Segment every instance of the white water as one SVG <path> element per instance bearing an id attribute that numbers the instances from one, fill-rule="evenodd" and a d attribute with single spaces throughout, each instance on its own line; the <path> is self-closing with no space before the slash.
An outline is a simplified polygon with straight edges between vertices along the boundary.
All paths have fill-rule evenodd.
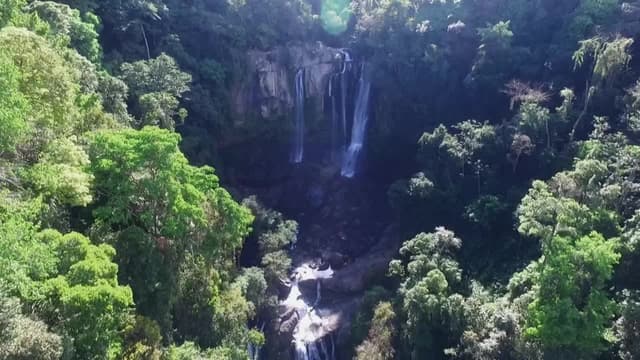
<path id="1" fill-rule="evenodd" d="M 363 63 L 358 84 L 358 90 L 355 105 L 353 125 L 351 135 L 351 141 L 344 158 L 341 171 L 341 175 L 350 179 L 355 175 L 358 159 L 364 143 L 367 123 L 369 118 L 369 104 L 371 84 L 366 75 L 365 67 Z"/>
<path id="2" fill-rule="evenodd" d="M 291 288 L 287 298 L 281 303 L 288 308 L 294 309 L 298 317 L 298 321 L 293 332 L 294 358 L 297 360 L 335 360 L 335 350 L 333 342 L 333 337 L 330 337 L 331 343 L 331 352 L 328 351 L 325 339 L 329 335 L 326 329 L 326 321 L 323 317 L 322 311 L 318 308 L 321 298 L 321 279 L 329 278 L 333 276 L 333 270 L 330 268 L 323 270 L 314 269 L 307 264 L 303 264 L 294 270 L 291 281 Z M 316 295 L 315 299 L 305 299 L 299 288 L 299 282 L 305 280 L 316 280 Z"/>
<path id="3" fill-rule="evenodd" d="M 293 163 L 300 163 L 303 161 L 304 151 L 304 129 L 305 125 L 304 112 L 305 91 L 304 86 L 304 69 L 302 68 L 297 71 L 295 78 L 295 114 L 294 121 L 295 119 L 293 138 L 293 146 L 291 151 L 290 160 Z"/>

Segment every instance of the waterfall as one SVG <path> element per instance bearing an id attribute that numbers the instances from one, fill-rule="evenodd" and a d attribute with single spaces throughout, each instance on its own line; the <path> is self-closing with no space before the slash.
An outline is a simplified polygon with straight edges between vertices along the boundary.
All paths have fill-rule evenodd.
<path id="1" fill-rule="evenodd" d="M 341 175 L 348 178 L 354 177 L 358 159 L 363 146 L 369 115 L 369 104 L 371 85 L 370 81 L 367 77 L 364 64 L 363 62 L 358 85 L 358 90 L 356 99 L 350 145 L 349 146 L 344 157 L 341 171 Z"/>
<path id="2" fill-rule="evenodd" d="M 304 102 L 305 98 L 304 79 L 304 69 L 302 68 L 297 71 L 295 78 L 295 109 L 293 141 L 293 146 L 291 151 L 290 160 L 293 163 L 302 163 L 304 152 Z"/>
<path id="3" fill-rule="evenodd" d="M 348 76 L 351 69 L 351 65 L 352 61 L 350 53 L 346 50 L 342 50 L 343 55 L 344 57 L 343 62 L 343 66 L 342 70 L 340 74 L 340 83 L 341 105 L 341 120 L 342 140 L 340 149 L 342 153 L 347 143 L 347 115 L 346 108 L 347 104 L 348 84 Z"/>
<path id="4" fill-rule="evenodd" d="M 333 271 L 330 267 L 325 270 L 320 270 L 313 268 L 305 263 L 294 270 L 291 281 L 291 286 L 290 291 L 286 299 L 281 304 L 293 310 L 298 314 L 298 322 L 295 327 L 293 333 L 293 348 L 295 360 L 335 360 L 335 346 L 333 342 L 333 338 L 325 327 L 325 323 L 322 312 L 319 308 L 321 297 L 321 280 L 333 276 Z M 302 280 L 316 280 L 316 294 L 315 299 L 305 299 L 299 288 L 299 282 Z M 327 337 L 330 342 L 331 352 L 328 351 Z"/>

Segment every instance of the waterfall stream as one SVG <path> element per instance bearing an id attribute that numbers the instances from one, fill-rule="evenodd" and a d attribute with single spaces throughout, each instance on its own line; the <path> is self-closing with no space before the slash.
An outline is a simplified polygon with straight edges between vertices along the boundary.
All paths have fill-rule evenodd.
<path id="1" fill-rule="evenodd" d="M 358 83 L 358 90 L 356 99 L 350 145 L 347 150 L 344 157 L 341 171 L 341 175 L 345 177 L 350 178 L 354 176 L 356 171 L 357 162 L 364 143 L 366 128 L 369 117 L 369 104 L 371 84 L 366 74 L 365 64 L 363 62 Z"/>
<path id="2" fill-rule="evenodd" d="M 293 332 L 294 360 L 335 360 L 335 348 L 330 330 L 327 326 L 328 321 L 324 316 L 323 310 L 319 307 L 321 299 L 321 280 L 332 277 L 334 272 L 330 267 L 325 270 L 316 269 L 307 264 L 303 264 L 294 270 L 291 280 L 291 286 L 290 291 L 286 299 L 282 301 L 282 305 L 296 312 L 298 320 Z M 313 299 L 305 298 L 300 289 L 299 285 L 301 281 L 316 281 L 316 293 Z M 330 348 L 327 345 L 327 337 L 329 338 Z"/>
<path id="3" fill-rule="evenodd" d="M 302 68 L 297 71 L 295 78 L 295 109 L 293 143 L 290 158 L 291 163 L 300 163 L 303 161 L 304 151 L 304 132 L 305 128 L 304 109 L 305 94 L 304 83 L 304 69 Z"/>

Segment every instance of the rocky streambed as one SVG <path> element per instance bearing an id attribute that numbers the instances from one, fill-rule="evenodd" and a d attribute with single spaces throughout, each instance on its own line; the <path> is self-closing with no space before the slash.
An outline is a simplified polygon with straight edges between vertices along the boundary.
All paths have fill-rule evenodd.
<path id="1" fill-rule="evenodd" d="M 282 340 L 279 359 L 311 360 L 326 360 L 343 359 L 346 354 L 341 354 L 339 350 L 344 341 L 349 338 L 352 318 L 357 312 L 364 292 L 374 279 L 385 275 L 389 262 L 396 250 L 397 242 L 390 227 L 380 242 L 367 253 L 351 261 L 346 260 L 346 256 L 333 252 L 316 252 L 316 256 L 301 250 L 296 254 L 296 264 L 284 291 L 286 295 L 279 304 L 278 337 Z"/>

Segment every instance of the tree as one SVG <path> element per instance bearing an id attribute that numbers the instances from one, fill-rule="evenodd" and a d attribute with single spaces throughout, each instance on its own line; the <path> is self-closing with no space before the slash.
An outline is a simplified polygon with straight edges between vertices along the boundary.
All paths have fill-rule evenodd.
<path id="1" fill-rule="evenodd" d="M 454 233 L 443 228 L 437 228 L 435 232 L 427 234 L 423 233 L 404 243 L 400 251 L 403 260 L 393 260 L 389 266 L 391 274 L 399 277 L 402 281 L 399 291 L 403 311 L 406 318 L 405 336 L 408 356 L 418 359 L 434 353 L 442 352 L 447 345 L 452 345 L 453 341 L 460 330 L 462 318 L 462 307 L 464 299 L 458 291 L 461 286 L 461 270 L 457 262 L 454 258 L 456 252 L 460 249 L 462 242 Z"/>
<path id="2" fill-rule="evenodd" d="M 60 335 L 51 332 L 46 325 L 40 320 L 29 318 L 21 313 L 21 304 L 18 298 L 7 297 L 4 293 L 0 293 L 0 328 L 3 330 L 0 333 L 0 358 L 8 360 L 56 360 L 61 358 L 63 352 L 62 339 Z"/>
<path id="3" fill-rule="evenodd" d="M 591 86 L 600 87 L 604 85 L 610 86 L 614 84 L 620 74 L 625 70 L 631 59 L 631 55 L 628 52 L 629 47 L 633 44 L 633 39 L 621 37 L 618 37 L 610 41 L 601 37 L 594 37 L 586 40 L 580 41 L 580 46 L 573 55 L 573 59 L 575 68 L 583 67 L 587 59 L 591 58 L 591 64 L 590 73 L 592 77 L 591 82 Z"/>
<path id="4" fill-rule="evenodd" d="M 357 348 L 357 354 L 355 359 L 360 360 L 389 360 L 394 359 L 395 351 L 393 347 L 393 339 L 395 335 L 395 328 L 394 324 L 395 318 L 395 313 L 390 302 L 381 302 L 376 306 L 367 339 Z"/>
<path id="5" fill-rule="evenodd" d="M 533 343 L 527 341 L 522 337 L 524 318 L 531 290 L 512 298 L 512 294 L 508 292 L 502 296 L 498 296 L 492 291 L 473 281 L 471 285 L 471 293 L 465 300 L 464 308 L 465 328 L 456 351 L 457 358 L 478 360 L 509 359 L 531 360 L 536 359 L 542 359 L 543 355 L 540 347 Z M 510 287 L 521 280 L 522 273 L 515 273 L 510 282 Z"/>
<path id="6" fill-rule="evenodd" d="M 53 34 L 63 41 L 64 45 L 69 45 L 76 49 L 79 53 L 94 63 L 99 64 L 101 59 L 102 50 L 98 40 L 98 31 L 99 21 L 98 17 L 88 11 L 81 16 L 80 11 L 72 8 L 67 5 L 58 3 L 51 1 L 34 1 L 29 4 L 28 11 L 37 13 L 40 18 L 46 21 L 49 25 Z"/>
<path id="7" fill-rule="evenodd" d="M 551 136 L 549 123 L 551 119 L 551 115 L 548 109 L 539 105 L 539 104 L 532 102 L 525 102 L 520 107 L 519 112 L 516 118 L 517 120 L 519 132 L 527 135 L 531 138 L 537 140 L 536 142 L 539 142 L 546 137 L 546 148 L 551 149 Z"/>
<path id="8" fill-rule="evenodd" d="M 616 240 L 605 240 L 599 233 L 593 232 L 591 234 L 575 239 L 557 236 L 550 240 L 543 250 L 544 258 L 540 267 L 539 291 L 535 300 L 530 306 L 527 321 L 528 326 L 525 335 L 540 342 L 551 354 L 576 353 L 580 356 L 591 357 L 605 349 L 604 337 L 605 331 L 615 312 L 615 302 L 608 298 L 605 288 L 620 257 L 617 248 Z"/>
<path id="9" fill-rule="evenodd" d="M 78 89 L 70 71 L 61 55 L 43 38 L 23 28 L 4 27 L 0 32 L 0 46 L 22 75 L 17 80 L 19 90 L 30 106 L 25 119 L 31 142 L 36 150 L 49 140 L 56 137 L 70 134 L 78 115 L 77 107 L 74 103 Z M 32 153 L 28 153 L 29 159 L 37 156 Z"/>
<path id="10" fill-rule="evenodd" d="M 91 173 L 95 176 L 96 201 L 99 205 L 94 212 L 96 219 L 96 229 L 105 233 L 115 232 L 115 244 L 118 249 L 118 261 L 123 267 L 123 279 L 133 286 L 137 304 L 147 304 L 144 314 L 157 321 L 163 329 L 163 335 L 168 338 L 171 325 L 171 309 L 175 304 L 180 271 L 189 256 L 202 257 L 203 268 L 194 270 L 210 274 L 214 266 L 218 272 L 226 272 L 234 266 L 234 255 L 248 233 L 252 217 L 249 211 L 235 202 L 227 191 L 221 188 L 212 168 L 191 166 L 178 147 L 180 136 L 167 130 L 151 127 L 146 127 L 141 130 L 123 130 L 98 132 L 92 137 L 89 149 Z M 213 283 L 214 290 L 219 285 Z"/>
<path id="11" fill-rule="evenodd" d="M 38 234 L 38 241 L 50 246 L 57 263 L 57 276 L 42 281 L 37 285 L 41 292 L 27 296 L 28 301 L 33 304 L 40 302 L 47 304 L 44 309 L 43 316 L 47 321 L 62 329 L 73 338 L 74 355 L 76 359 L 116 359 L 122 348 L 122 339 L 121 334 L 127 324 L 129 313 L 133 305 L 132 292 L 128 286 L 119 286 L 117 279 L 118 266 L 111 261 L 115 255 L 115 249 L 107 244 L 94 245 L 84 236 L 77 233 L 61 234 L 54 230 L 46 230 Z"/>
<path id="12" fill-rule="evenodd" d="M 0 285 L 12 295 L 20 297 L 25 307 L 37 315 L 57 332 L 70 336 L 70 341 L 65 343 L 65 353 L 74 354 L 72 359 L 114 359 L 119 354 L 122 340 L 120 334 L 128 320 L 128 313 L 133 304 L 131 288 L 118 285 L 117 278 L 118 267 L 112 261 L 116 251 L 109 245 L 92 245 L 84 235 L 76 233 L 63 234 L 51 229 L 40 231 L 36 223 L 44 208 L 40 200 L 18 201 L 5 197 L 0 208 Z M 48 334 L 41 341 L 54 341 Z M 32 323 L 35 328 L 42 327 Z M 27 336 L 24 341 L 31 341 Z M 37 340 L 33 340 L 36 347 Z"/>
<path id="13" fill-rule="evenodd" d="M 136 114 L 141 121 L 139 125 L 159 125 L 164 128 L 173 129 L 177 120 L 183 121 L 186 116 L 186 110 L 182 108 L 178 109 L 180 99 L 183 93 L 189 91 L 189 84 L 191 80 L 191 75 L 180 71 L 174 59 L 165 54 L 161 54 L 158 58 L 122 64 L 121 69 L 121 78 L 128 86 L 137 103 Z"/>
<path id="14" fill-rule="evenodd" d="M 47 146 L 41 155 L 39 162 L 27 171 L 26 179 L 33 184 L 33 188 L 48 200 L 54 200 L 62 204 L 77 206 L 85 206 L 92 201 L 91 188 L 93 176 L 87 173 L 85 169 L 89 164 L 89 158 L 82 148 L 71 139 L 62 139 L 54 141 Z"/>
<path id="15" fill-rule="evenodd" d="M 0 50 L 0 155 L 6 152 L 11 153 L 15 151 L 17 145 L 23 141 L 23 137 L 27 132 L 27 128 L 26 117 L 29 105 L 26 99 L 19 89 L 20 79 L 21 75 L 18 69 L 4 51 Z"/>
<path id="16" fill-rule="evenodd" d="M 285 220 L 282 214 L 276 211 L 266 208 L 259 202 L 254 195 L 243 200 L 242 204 L 250 209 L 255 217 L 253 233 L 253 238 L 257 237 L 256 241 L 260 252 L 260 262 L 264 269 L 266 278 L 271 286 L 277 286 L 281 280 L 286 278 L 291 265 L 291 260 L 286 250 L 297 241 L 298 231 L 298 225 L 296 221 L 290 220 Z"/>
<path id="17" fill-rule="evenodd" d="M 620 303 L 621 316 L 617 320 L 614 327 L 615 334 L 619 343 L 619 349 L 618 354 L 622 360 L 628 360 L 636 359 L 640 354 L 640 345 L 636 340 L 640 334 L 640 304 L 637 292 L 625 290 L 622 295 L 623 297 Z"/>

